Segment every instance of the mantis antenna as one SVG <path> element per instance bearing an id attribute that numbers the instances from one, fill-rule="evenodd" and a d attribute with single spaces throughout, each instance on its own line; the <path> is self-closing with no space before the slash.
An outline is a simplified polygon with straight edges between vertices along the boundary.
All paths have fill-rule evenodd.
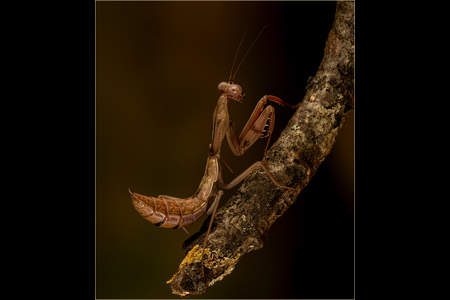
<path id="1" fill-rule="evenodd" d="M 270 25 L 267 25 L 263 27 L 263 28 L 253 42 L 250 47 L 247 51 L 238 67 L 232 79 L 232 83 L 233 82 L 238 70 L 239 70 L 240 67 L 245 58 L 258 38 L 264 30 L 265 28 L 269 26 Z M 241 42 L 242 44 L 242 39 Z M 231 73 L 230 76 L 231 78 Z M 245 37 L 245 34 L 244 35 Z M 233 64 L 234 66 L 234 63 Z"/>
<path id="2" fill-rule="evenodd" d="M 232 73 L 236 59 L 239 52 L 239 50 L 241 46 L 241 45 L 246 33 L 248 32 L 246 31 L 243 36 L 237 50 L 232 66 L 230 73 L 230 75 L 228 83 L 230 83 L 231 79 Z M 234 77 L 233 78 L 234 80 Z"/>

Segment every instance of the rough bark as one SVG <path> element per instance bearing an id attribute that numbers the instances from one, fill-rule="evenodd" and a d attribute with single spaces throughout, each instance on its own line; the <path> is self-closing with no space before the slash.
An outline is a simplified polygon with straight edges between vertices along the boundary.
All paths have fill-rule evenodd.
<path id="1" fill-rule="evenodd" d="M 324 57 L 316 74 L 308 80 L 306 95 L 298 108 L 279 138 L 267 153 L 267 167 L 280 184 L 295 187 L 295 191 L 277 188 L 260 167 L 253 171 L 239 189 L 216 214 L 209 238 L 205 255 L 205 279 L 201 275 L 200 255 L 210 217 L 206 221 L 198 232 L 182 244 L 188 252 L 178 271 L 169 282 L 173 293 L 184 297 L 204 293 L 216 282 L 221 280 L 232 271 L 242 255 L 263 247 L 266 234 L 271 226 L 295 200 L 313 176 L 321 163 L 330 152 L 344 124 L 349 113 L 354 108 L 354 2 L 339 2 L 337 4 L 334 23 L 325 46 Z"/>

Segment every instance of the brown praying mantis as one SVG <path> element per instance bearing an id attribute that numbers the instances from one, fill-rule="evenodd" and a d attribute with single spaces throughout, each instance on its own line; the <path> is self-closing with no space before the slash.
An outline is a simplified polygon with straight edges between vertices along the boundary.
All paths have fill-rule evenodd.
<path id="1" fill-rule="evenodd" d="M 276 103 L 294 108 L 299 105 L 291 106 L 275 96 L 267 95 L 261 98 L 239 136 L 237 134 L 234 123 L 229 116 L 228 104 L 231 99 L 243 103 L 242 88 L 233 82 L 240 65 L 239 65 L 232 79 L 231 75 L 234 67 L 234 61 L 228 82 L 221 82 L 218 88 L 222 93 L 218 101 L 213 114 L 213 120 L 212 141 L 210 145 L 204 175 L 197 190 L 193 196 L 185 199 L 164 195 L 160 195 L 156 198 L 142 195 L 129 191 L 135 208 L 143 218 L 160 227 L 177 229 L 182 228 L 190 237 L 190 234 L 185 227 L 195 222 L 206 212 L 211 218 L 204 242 L 201 259 L 202 271 L 202 277 L 204 277 L 204 271 L 203 258 L 209 235 L 219 202 L 223 194 L 222 189 L 231 189 L 241 182 L 256 168 L 262 167 L 273 183 L 281 188 L 293 190 L 293 188 L 281 185 L 277 182 L 268 169 L 261 161 L 255 163 L 228 184 L 224 181 L 219 160 L 223 162 L 230 171 L 234 174 L 220 155 L 221 146 L 225 136 L 232 151 L 236 156 L 242 155 L 260 138 L 268 138 L 264 154 L 265 159 L 267 149 L 274 126 L 275 118 L 275 111 L 273 106 L 269 105 L 264 108 L 268 100 Z M 241 62 L 242 62 L 259 36 L 265 28 L 264 27 L 248 50 Z"/>

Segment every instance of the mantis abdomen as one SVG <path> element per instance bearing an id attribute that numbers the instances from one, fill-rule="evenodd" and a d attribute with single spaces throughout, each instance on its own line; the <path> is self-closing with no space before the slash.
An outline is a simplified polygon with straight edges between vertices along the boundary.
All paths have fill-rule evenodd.
<path id="1" fill-rule="evenodd" d="M 145 219 L 159 227 L 176 229 L 182 227 L 192 224 L 204 214 L 208 207 L 208 202 L 203 201 L 195 197 L 184 199 L 172 199 L 161 197 L 158 198 L 145 196 L 129 191 L 132 197 L 132 201 L 135 208 L 140 214 Z"/>
<path id="2" fill-rule="evenodd" d="M 196 193 L 191 197 L 184 199 L 168 196 L 150 197 L 142 195 L 129 191 L 132 198 L 132 202 L 135 208 L 140 214 L 145 219 L 159 227 L 176 229 L 184 227 L 193 223 L 203 215 L 211 205 L 217 193 L 216 182 L 218 178 L 219 169 L 217 157 L 208 157 L 204 175 Z"/>

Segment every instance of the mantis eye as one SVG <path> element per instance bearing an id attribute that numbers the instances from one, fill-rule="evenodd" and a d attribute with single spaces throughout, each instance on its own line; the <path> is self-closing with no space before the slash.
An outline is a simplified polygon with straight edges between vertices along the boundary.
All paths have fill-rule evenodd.
<path id="1" fill-rule="evenodd" d="M 234 84 L 230 86 L 228 91 L 231 95 L 236 96 L 237 96 L 241 95 L 242 91 L 242 90 L 241 86 L 237 85 L 238 84 Z"/>

